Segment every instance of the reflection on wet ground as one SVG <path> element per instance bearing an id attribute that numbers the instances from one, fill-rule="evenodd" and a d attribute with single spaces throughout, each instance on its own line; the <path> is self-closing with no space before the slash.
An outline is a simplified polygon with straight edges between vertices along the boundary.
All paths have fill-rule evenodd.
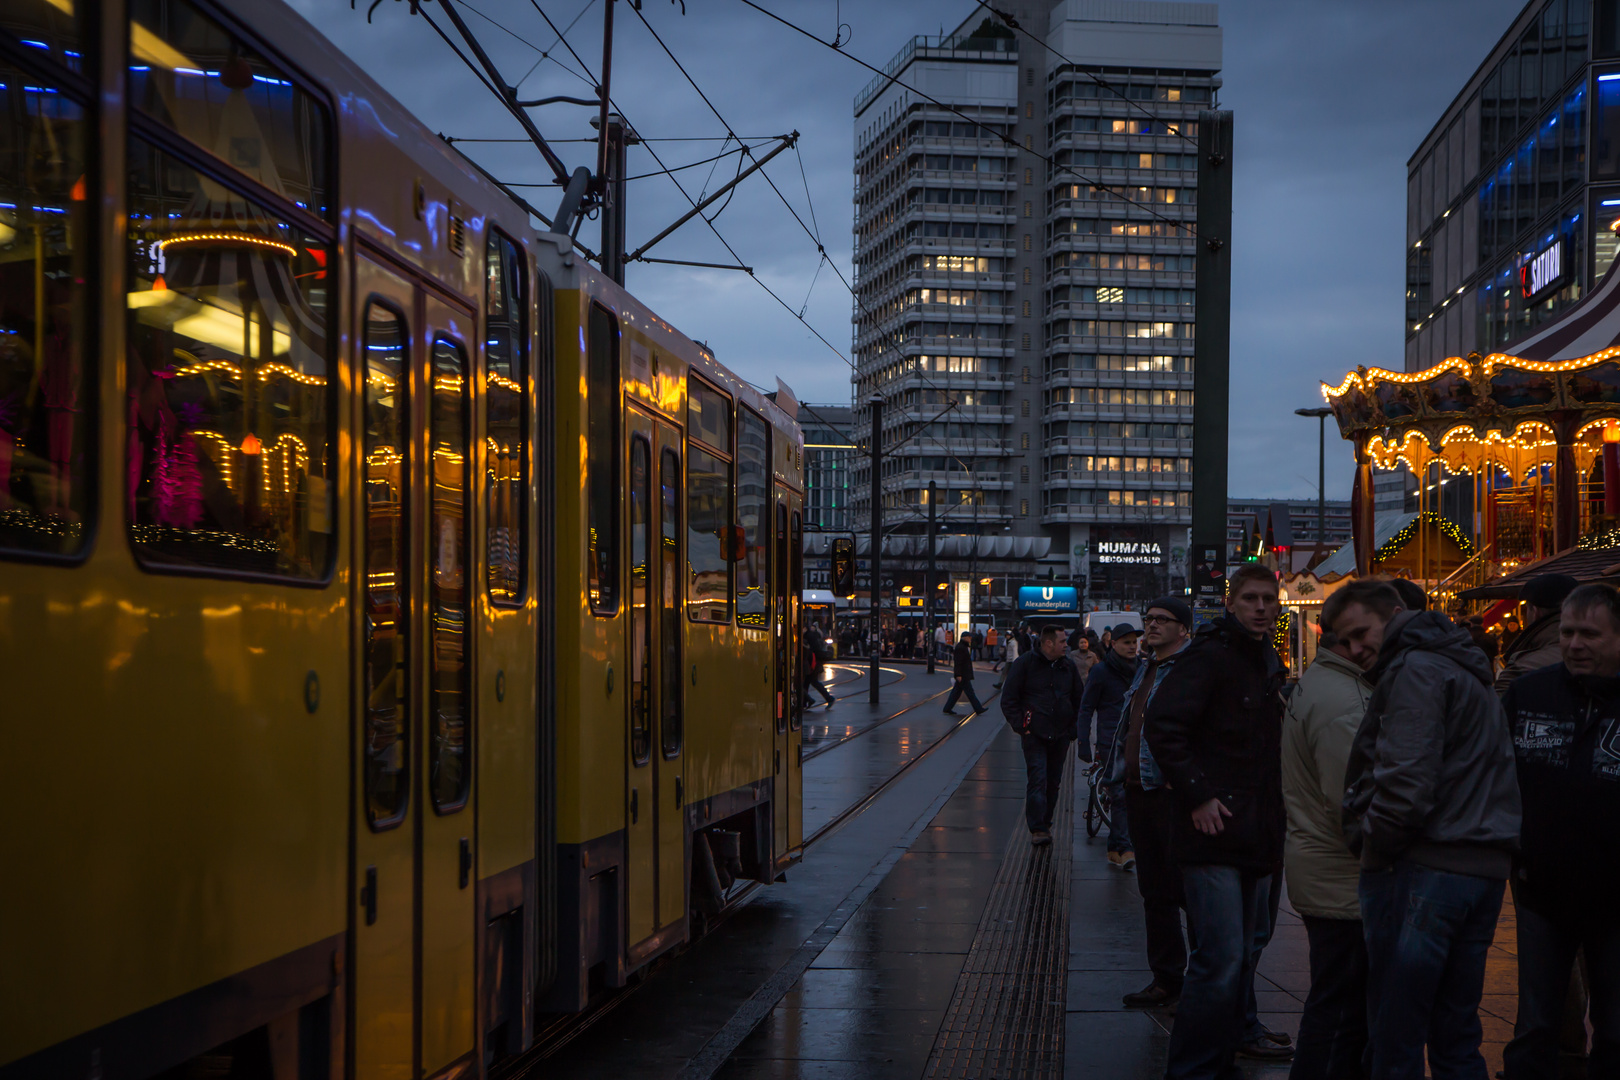
<path id="1" fill-rule="evenodd" d="M 939 711 L 951 678 L 943 670 L 931 678 L 920 665 L 886 665 L 882 707 L 867 705 L 865 669 L 838 672 L 840 704 L 805 724 L 806 742 L 817 750 L 804 764 L 805 832 L 810 835 L 888 780 L 898 766 L 939 745 L 865 807 L 813 845 L 783 883 L 765 889 L 709 936 L 661 966 L 604 1019 L 538 1067 L 535 1077 L 803 1078 L 881 1080 L 924 1076 L 974 944 L 986 932 L 981 918 L 1022 816 L 1023 758 L 998 714 L 946 716 Z M 1162 1076 L 1171 1016 L 1160 1012 L 1123 1009 L 1119 997 L 1149 983 L 1136 878 L 1106 863 L 1106 835 L 1089 841 L 1076 829 L 1070 881 L 1063 1046 L 1063 1076 L 1145 1080 Z M 1284 897 L 1276 934 L 1260 965 L 1257 995 L 1263 1021 L 1294 1036 L 1309 981 L 1304 927 Z M 1513 910 L 1507 905 L 1491 956 L 1482 1011 L 1490 1075 L 1496 1072 L 1515 1008 Z M 1283 1080 L 1289 1068 L 1284 1064 L 1245 1063 L 1243 1075 L 1251 1080 Z M 987 694 L 996 676 L 979 674 Z"/>

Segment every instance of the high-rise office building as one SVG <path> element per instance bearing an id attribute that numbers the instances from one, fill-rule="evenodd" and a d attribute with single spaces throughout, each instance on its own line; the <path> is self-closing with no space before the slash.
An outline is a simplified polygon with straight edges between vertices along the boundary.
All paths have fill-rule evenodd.
<path id="1" fill-rule="evenodd" d="M 867 438 L 872 394 L 885 400 L 883 443 L 892 447 L 881 483 L 888 530 L 922 532 L 929 483 L 937 484 L 941 531 L 1049 538 L 1048 556 L 1018 570 L 1031 577 L 1087 578 L 1119 600 L 1141 599 L 1184 585 L 1191 484 L 1197 113 L 1212 107 L 1220 83 L 1221 37 L 1215 4 L 1122 0 L 1013 0 L 1010 12 L 1038 42 L 976 12 L 951 35 L 914 38 L 855 100 L 856 436 Z M 853 495 L 857 521 L 869 514 L 870 464 L 856 460 Z"/>
<path id="2" fill-rule="evenodd" d="M 852 437 L 853 415 L 849 404 L 821 404 L 801 403 L 798 418 L 805 440 L 805 485 L 804 526 L 806 531 L 851 532 L 856 527 L 851 512 L 851 469 L 857 453 Z"/>
<path id="3" fill-rule="evenodd" d="M 1620 0 L 1531 0 L 1440 116 L 1408 162 L 1406 331 L 1405 366 L 1414 371 L 1453 356 L 1500 351 L 1579 300 L 1605 275 L 1620 244 Z"/>

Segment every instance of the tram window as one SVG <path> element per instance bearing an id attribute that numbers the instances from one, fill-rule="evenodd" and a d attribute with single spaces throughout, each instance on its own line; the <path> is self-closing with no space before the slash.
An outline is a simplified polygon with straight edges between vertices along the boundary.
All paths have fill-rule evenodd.
<path id="1" fill-rule="evenodd" d="M 129 140 L 129 345 L 126 362 L 129 418 L 126 496 L 130 538 L 139 559 L 148 566 L 256 573 L 308 580 L 325 579 L 334 545 L 332 387 L 328 385 L 327 268 L 330 248 L 265 209 L 138 138 Z"/>
<path id="2" fill-rule="evenodd" d="M 664 449 L 660 461 L 660 564 L 659 583 L 661 616 L 660 631 L 661 662 L 660 667 L 661 736 L 663 752 L 668 756 L 679 754 L 683 743 L 681 642 L 682 634 L 679 593 L 679 543 L 681 506 L 679 457 L 674 449 Z"/>
<path id="3" fill-rule="evenodd" d="M 86 548 L 93 503 L 91 481 L 94 452 L 94 380 L 87 377 L 87 296 L 88 260 L 78 239 L 94 233 L 84 160 L 88 136 L 84 107 L 67 94 L 38 77 L 0 63 L 0 305 L 0 549 L 56 556 L 75 556 Z"/>
<path id="4" fill-rule="evenodd" d="M 96 10 L 96 5 L 80 4 L 77 8 L 60 0 L 10 0 L 0 12 L 0 26 L 29 48 L 35 49 L 73 71 L 84 71 L 83 56 L 88 12 Z"/>
<path id="5" fill-rule="evenodd" d="M 688 522 L 687 545 L 688 576 L 687 603 L 690 617 L 695 621 L 730 622 L 732 563 L 726 549 L 733 531 L 731 463 L 695 444 L 689 444 L 687 458 L 687 486 Z"/>
<path id="6" fill-rule="evenodd" d="M 638 763 L 645 762 L 650 755 L 651 636 L 652 616 L 649 591 L 651 568 L 650 534 L 651 472 L 650 447 L 645 437 L 638 435 L 631 439 L 629 470 L 631 479 L 629 492 L 631 557 L 630 576 L 631 651 L 630 666 L 630 733 L 632 759 Z"/>
<path id="7" fill-rule="evenodd" d="M 789 540 L 789 559 L 791 570 L 787 589 L 779 602 L 784 604 L 788 611 L 788 629 L 792 639 L 790 662 L 794 667 L 794 673 L 789 682 L 793 695 L 794 706 L 790 711 L 791 727 L 799 729 L 804 706 L 803 695 L 808 691 L 796 667 L 803 662 L 800 649 L 803 616 L 802 601 L 804 585 L 801 511 L 795 509 L 791 516 L 791 528 Z M 834 630 L 830 624 L 826 630 L 830 638 Z"/>
<path id="8" fill-rule="evenodd" d="M 429 788 L 435 809 L 442 813 L 462 808 L 468 796 L 470 715 L 467 655 L 469 581 L 466 548 L 469 476 L 469 439 L 466 355 L 459 344 L 438 338 L 432 348 L 429 432 L 431 459 L 429 478 L 431 510 L 429 604 L 431 638 L 429 652 L 430 675 Z"/>
<path id="9" fill-rule="evenodd" d="M 737 434 L 737 514 L 743 537 L 744 551 L 737 565 L 737 624 L 766 629 L 769 625 L 769 519 L 770 471 L 768 430 L 763 419 L 751 410 L 742 407 L 739 411 Z"/>
<path id="10" fill-rule="evenodd" d="M 521 249 L 503 235 L 490 234 L 486 258 L 486 391 L 487 459 L 485 479 L 487 500 L 486 539 L 489 596 L 496 604 L 518 604 L 523 600 L 528 516 L 527 484 L 528 384 L 525 269 Z"/>
<path id="11" fill-rule="evenodd" d="M 588 586 L 591 610 L 598 615 L 614 615 L 618 610 L 617 575 L 618 507 L 618 415 L 619 331 L 612 314 L 595 304 L 590 308 L 587 365 L 587 402 L 586 473 L 588 508 Z"/>
<path id="12" fill-rule="evenodd" d="M 288 75 L 186 0 L 130 0 L 130 105 L 259 183 L 321 217 L 330 217 L 330 113 L 323 103 L 296 85 Z"/>
<path id="13" fill-rule="evenodd" d="M 401 820 L 406 805 L 409 779 L 408 693 L 404 535 L 406 485 L 405 460 L 409 411 L 405 395 L 409 338 L 402 318 L 387 308 L 372 302 L 366 309 L 364 351 L 366 359 L 363 459 L 365 624 L 364 794 L 370 826 L 378 829 Z"/>
<path id="14" fill-rule="evenodd" d="M 690 436 L 699 439 L 724 454 L 731 454 L 731 403 L 728 397 L 697 378 L 691 378 L 688 385 L 688 431 Z"/>

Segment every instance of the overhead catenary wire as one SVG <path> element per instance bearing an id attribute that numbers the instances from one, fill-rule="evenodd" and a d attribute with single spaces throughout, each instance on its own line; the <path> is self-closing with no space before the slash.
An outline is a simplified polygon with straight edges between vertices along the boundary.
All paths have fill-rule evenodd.
<path id="1" fill-rule="evenodd" d="M 1053 168 L 1067 173 L 1095 188 L 1115 192 L 1122 192 L 1132 185 L 1109 184 L 1085 174 L 1041 151 L 1021 145 L 1009 135 L 990 128 L 983 122 L 884 71 L 840 48 L 835 48 L 804 28 L 783 18 L 752 0 L 740 0 L 740 2 L 799 34 L 827 48 L 877 75 L 973 125 L 1013 149 L 1030 154 Z M 1118 198 L 1127 205 L 1135 207 L 1193 237 L 1198 236 L 1194 224 L 1170 217 L 1152 206 L 1119 194 Z"/>
<path id="2" fill-rule="evenodd" d="M 1180 119 L 1168 120 L 1155 114 L 1140 103 L 1129 98 L 1120 88 L 1091 72 L 1083 70 L 1080 65 L 1051 47 L 1047 42 L 1023 27 L 1011 13 L 1002 11 L 981 0 L 977 0 L 980 6 L 998 18 L 1010 29 L 1029 38 L 1080 74 L 1090 78 L 1097 86 L 1109 90 L 1127 104 L 1149 118 L 1164 125 L 1167 131 L 1196 147 L 1198 141 L 1181 130 L 1186 122 Z"/>

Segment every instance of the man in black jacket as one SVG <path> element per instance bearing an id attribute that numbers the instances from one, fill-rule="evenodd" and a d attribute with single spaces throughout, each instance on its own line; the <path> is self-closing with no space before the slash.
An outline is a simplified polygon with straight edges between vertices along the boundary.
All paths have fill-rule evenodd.
<path id="1" fill-rule="evenodd" d="M 1109 648 L 1087 674 L 1081 699 L 1078 733 L 1081 760 L 1091 760 L 1093 756 L 1090 732 L 1093 716 L 1096 721 L 1095 757 L 1101 763 L 1115 742 L 1115 735 L 1127 694 L 1136 676 L 1138 645 L 1142 632 L 1126 622 L 1112 627 L 1112 640 Z M 1112 793 L 1107 850 L 1109 863 L 1122 870 L 1131 870 L 1136 862 L 1130 835 L 1123 788 L 1116 786 Z"/>
<path id="2" fill-rule="evenodd" d="M 974 672 L 972 650 L 968 635 L 963 634 L 953 650 L 954 684 L 942 711 L 948 714 L 954 714 L 954 707 L 961 696 L 965 693 L 976 715 L 989 711 L 977 697 L 973 687 Z"/>
<path id="3" fill-rule="evenodd" d="M 1438 611 L 1413 612 L 1370 596 L 1365 604 L 1349 603 L 1334 617 L 1333 630 L 1375 685 L 1347 762 L 1342 818 L 1347 840 L 1360 859 L 1359 898 L 1368 952 L 1368 1026 L 1371 1074 L 1376 1077 L 1422 1077 L 1426 1060 L 1435 1077 L 1486 1077 L 1479 1010 L 1486 964 L 1520 827 L 1520 802 L 1510 732 L 1492 684 L 1492 667 L 1470 636 Z"/>
<path id="4" fill-rule="evenodd" d="M 1563 602 L 1559 626 L 1562 661 L 1521 676 L 1509 686 L 1503 702 L 1514 741 L 1522 806 L 1521 852 L 1514 866 L 1519 995 L 1514 1037 L 1503 1054 L 1507 1080 L 1556 1080 L 1560 1075 L 1560 1037 L 1565 998 L 1577 949 L 1585 950 L 1593 1034 L 1587 1074 L 1593 1077 L 1620 1077 L 1620 593 L 1607 585 L 1591 584 L 1576 587 Z"/>
<path id="5" fill-rule="evenodd" d="M 1188 920 L 1195 941 L 1171 1035 L 1166 1080 L 1223 1080 L 1236 1075 L 1234 1058 L 1247 1033 L 1246 1014 L 1255 961 L 1269 935 L 1271 880 L 1281 869 L 1284 829 L 1280 774 L 1283 666 L 1270 640 L 1280 611 L 1277 581 L 1272 572 L 1252 563 L 1236 570 L 1229 581 L 1225 616 L 1203 628 L 1167 675 L 1147 707 L 1143 731 L 1154 759 L 1175 795 L 1178 810 L 1172 832 L 1172 852 L 1182 872 Z"/>
<path id="6" fill-rule="evenodd" d="M 1067 644 L 1063 627 L 1051 624 L 1042 630 L 1035 649 L 1022 655 L 1007 669 L 1000 705 L 1008 723 L 1020 734 L 1027 772 L 1026 817 L 1034 846 L 1050 844 L 1050 828 L 1060 791 L 1062 772 L 1070 744 L 1076 736 L 1078 709 L 1082 690 L 1077 668 L 1066 658 Z"/>

